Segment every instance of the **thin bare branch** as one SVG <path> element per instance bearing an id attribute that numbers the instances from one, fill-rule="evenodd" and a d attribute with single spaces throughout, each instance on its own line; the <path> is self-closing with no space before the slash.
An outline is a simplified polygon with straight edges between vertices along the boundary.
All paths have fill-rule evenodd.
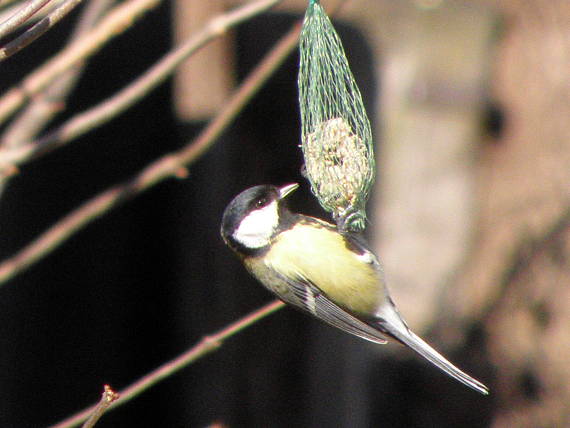
<path id="1" fill-rule="evenodd" d="M 122 33 L 132 26 L 143 14 L 159 5 L 160 0 L 128 0 L 115 7 L 95 29 L 76 41 L 29 75 L 18 85 L 6 92 L 0 99 L 0 123 L 4 122 L 15 110 L 21 107 L 23 103 L 43 89 L 53 80 L 78 62 L 87 58 L 95 53 L 114 37 Z"/>
<path id="2" fill-rule="evenodd" d="M 214 421 L 209 425 L 205 428 L 229 428 L 229 426 L 220 421 Z"/>
<path id="3" fill-rule="evenodd" d="M 30 103 L 24 111 L 8 126 L 0 140 L 0 150 L 15 148 L 35 137 L 40 130 L 61 110 L 67 96 L 74 87 L 82 72 L 85 67 L 86 63 L 82 62 L 61 75 Z M 68 42 L 69 45 L 92 29 L 111 6 L 114 0 L 92 0 L 87 3 Z"/>
<path id="4" fill-rule="evenodd" d="M 27 21 L 22 24 L 18 28 L 13 30 L 12 32 L 20 31 L 23 26 L 30 26 L 46 16 L 62 4 L 64 0 L 51 0 L 42 8 L 32 16 L 27 19 Z M 22 6 L 23 4 L 27 3 L 27 0 L 0 0 L 0 22 L 4 22 L 14 15 Z"/>
<path id="5" fill-rule="evenodd" d="M 108 121 L 131 106 L 147 94 L 152 89 L 161 83 L 175 70 L 178 65 L 211 40 L 224 34 L 232 27 L 252 17 L 269 9 L 282 0 L 261 0 L 246 5 L 211 20 L 203 29 L 166 55 L 162 59 L 136 80 L 113 96 L 94 107 L 73 117 L 55 130 L 50 132 L 36 141 L 29 143 L 16 150 L 6 151 L 1 154 L 0 161 L 0 172 L 3 167 L 13 168 L 27 160 L 36 158 L 39 154 L 43 154 L 65 144 Z M 0 182 L 9 176 L 5 172 L 0 178 Z"/>
<path id="6" fill-rule="evenodd" d="M 48 254 L 80 229 L 109 211 L 119 203 L 144 191 L 167 178 L 174 176 L 183 176 L 185 167 L 194 161 L 209 148 L 242 108 L 285 59 L 296 46 L 301 26 L 298 22 L 277 44 L 247 78 L 220 112 L 208 125 L 198 138 L 177 152 L 163 156 L 149 165 L 130 181 L 114 186 L 88 201 L 55 224 L 20 251 L 0 264 L 0 284 L 4 283 Z"/>
<path id="7" fill-rule="evenodd" d="M 112 403 L 119 399 L 120 395 L 114 391 L 109 385 L 104 385 L 104 391 L 100 400 L 94 407 L 94 408 L 90 415 L 81 428 L 93 428 L 95 425 Z"/>
<path id="8" fill-rule="evenodd" d="M 123 405 L 154 385 L 208 354 L 220 348 L 225 340 L 244 330 L 257 322 L 275 312 L 283 307 L 284 303 L 280 301 L 273 301 L 230 325 L 218 332 L 212 335 L 204 337 L 200 342 L 190 349 L 176 358 L 164 364 L 157 369 L 138 380 L 120 392 L 120 398 L 109 406 L 109 411 Z M 88 418 L 94 411 L 97 405 L 93 405 L 64 420 L 50 428 L 69 428 L 77 426 Z"/>
<path id="9" fill-rule="evenodd" d="M 8 19 L 0 24 L 0 39 L 4 37 L 16 29 L 21 25 L 26 22 L 29 18 L 51 1 L 52 0 L 33 0 L 29 2 Z"/>
<path id="10" fill-rule="evenodd" d="M 15 3 L 19 1 L 21 1 L 22 2 L 26 0 L 0 0 L 0 9 L 2 9 L 13 3 Z"/>
<path id="11" fill-rule="evenodd" d="M 18 52 L 30 44 L 44 34 L 74 9 L 83 0 L 67 0 L 58 8 L 52 13 L 51 13 L 45 18 L 41 20 L 21 35 L 0 49 L 0 61 L 2 61 Z"/>

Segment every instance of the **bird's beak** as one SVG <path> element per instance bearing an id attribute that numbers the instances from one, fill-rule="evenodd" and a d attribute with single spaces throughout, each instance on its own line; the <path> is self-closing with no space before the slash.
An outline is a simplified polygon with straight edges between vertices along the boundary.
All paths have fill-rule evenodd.
<path id="1" fill-rule="evenodd" d="M 296 183 L 292 183 L 294 184 L 289 184 L 279 188 L 279 192 L 280 196 L 279 199 L 283 199 L 298 188 L 300 186 Z"/>

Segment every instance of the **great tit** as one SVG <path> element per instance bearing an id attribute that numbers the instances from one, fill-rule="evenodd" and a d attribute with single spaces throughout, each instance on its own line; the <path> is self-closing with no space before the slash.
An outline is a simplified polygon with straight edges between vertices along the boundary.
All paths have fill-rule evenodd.
<path id="1" fill-rule="evenodd" d="M 232 200 L 225 210 L 222 221 L 221 234 L 226 244 L 236 253 L 250 273 L 281 300 L 305 311 L 333 326 L 372 342 L 384 344 L 387 338 L 391 338 L 411 348 L 450 376 L 482 394 L 488 394 L 489 390 L 485 385 L 461 371 L 410 330 L 388 293 L 382 269 L 377 258 L 360 235 L 345 233 L 341 234 L 334 225 L 316 218 L 293 213 L 286 208 L 285 197 L 298 188 L 297 183 L 279 187 L 269 185 L 260 185 L 245 190 Z"/>

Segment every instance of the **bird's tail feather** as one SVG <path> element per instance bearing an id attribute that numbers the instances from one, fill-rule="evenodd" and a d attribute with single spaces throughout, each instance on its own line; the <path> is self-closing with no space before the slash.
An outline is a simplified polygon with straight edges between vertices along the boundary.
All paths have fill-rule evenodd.
<path id="1" fill-rule="evenodd" d="M 463 372 L 440 354 L 422 339 L 410 330 L 399 314 L 396 308 L 390 303 L 377 314 L 382 320 L 379 325 L 386 333 L 415 351 L 433 364 L 452 377 L 469 387 L 485 395 L 489 394 L 489 389 L 482 383 Z"/>

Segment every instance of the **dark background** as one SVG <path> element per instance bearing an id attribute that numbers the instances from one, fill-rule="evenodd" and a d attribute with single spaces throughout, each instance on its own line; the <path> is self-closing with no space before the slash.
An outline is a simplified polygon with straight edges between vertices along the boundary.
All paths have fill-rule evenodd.
<path id="1" fill-rule="evenodd" d="M 42 261 L 0 288 L 0 427 L 39 427 L 51 424 L 98 400 L 105 382 L 118 390 L 192 346 L 195 342 L 273 299 L 250 277 L 219 238 L 219 224 L 224 207 L 236 193 L 254 184 L 300 182 L 303 188 L 291 199 L 295 209 L 323 217 L 300 174 L 299 125 L 296 88 L 297 56 L 291 58 L 204 157 L 190 167 L 190 178 L 162 183 L 83 229 Z M 130 403 L 105 415 L 98 427 L 168 426 L 203 427 L 217 420 L 231 426 L 282 427 L 484 427 L 494 398 L 484 398 L 450 379 L 408 351 L 393 353 L 400 345 L 375 346 L 321 324 L 287 307 L 228 341 L 218 351 L 160 383 Z M 24 166 L 0 199 L 0 257 L 7 258 L 72 209 L 109 186 L 126 179 L 160 155 L 181 147 L 200 131 L 203 124 L 177 124 L 171 109 L 170 81 L 119 118 L 50 155 Z M 165 5 L 130 32 L 118 38 L 93 59 L 70 101 L 67 115 L 74 114 L 111 95 L 156 60 L 169 46 L 169 11 Z M 268 14 L 243 25 L 236 32 L 238 74 L 241 80 L 298 17 Z M 2 90 L 27 72 L 61 46 L 69 26 L 65 24 L 2 65 Z M 351 28 L 337 26 L 372 118 L 373 62 L 362 37 Z M 447 354 L 449 358 L 477 378 L 490 379 L 477 351 L 481 345 L 476 329 L 462 355 Z"/>

